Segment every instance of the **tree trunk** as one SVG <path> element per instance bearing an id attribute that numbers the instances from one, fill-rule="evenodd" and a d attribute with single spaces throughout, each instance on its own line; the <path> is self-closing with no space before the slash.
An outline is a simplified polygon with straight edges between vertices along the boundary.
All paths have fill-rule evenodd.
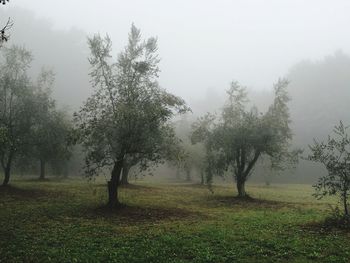
<path id="1" fill-rule="evenodd" d="M 119 206 L 120 205 L 118 197 L 118 188 L 119 184 L 120 176 L 123 166 L 123 159 L 119 159 L 121 160 L 116 161 L 113 168 L 110 181 L 108 181 L 108 206 L 111 208 L 115 208 Z"/>
<path id="2" fill-rule="evenodd" d="M 123 185 L 127 185 L 129 184 L 128 179 L 128 175 L 130 170 L 130 166 L 127 164 L 125 162 L 122 170 L 122 176 L 120 184 Z"/>
<path id="3" fill-rule="evenodd" d="M 2 162 L 4 173 L 4 177 L 3 184 L 1 185 L 6 186 L 7 186 L 9 182 L 10 178 L 11 167 L 12 163 L 12 155 L 11 153 L 7 161 L 6 165 L 3 163 Z"/>
<path id="4" fill-rule="evenodd" d="M 65 160 L 63 166 L 63 173 L 62 171 L 63 178 L 66 178 L 64 179 L 68 178 L 69 174 L 68 160 Z"/>
<path id="5" fill-rule="evenodd" d="M 240 154 L 237 154 L 236 161 L 237 166 L 236 177 L 236 181 L 238 193 L 238 197 L 241 198 L 245 198 L 248 196 L 245 190 L 245 183 L 256 163 L 260 156 L 260 152 L 259 150 L 255 151 L 254 156 L 252 160 L 248 161 L 246 157 L 246 152 L 244 148 L 242 148 L 240 152 Z"/>
<path id="6" fill-rule="evenodd" d="M 237 183 L 238 197 L 243 198 L 247 196 L 245 189 L 245 180 L 244 180 L 240 178 L 241 179 L 237 179 Z"/>
<path id="7" fill-rule="evenodd" d="M 177 166 L 176 173 L 176 179 L 181 179 L 181 175 L 180 170 Z"/>
<path id="8" fill-rule="evenodd" d="M 45 170 L 46 164 L 45 160 L 41 159 L 40 160 L 40 175 L 39 179 L 42 180 L 46 179 L 45 178 Z"/>
<path id="9" fill-rule="evenodd" d="M 347 203 L 347 193 L 345 192 L 343 196 L 343 200 L 344 210 L 345 216 L 349 216 L 349 213 Z"/>
<path id="10" fill-rule="evenodd" d="M 201 171 L 201 185 L 204 185 L 205 184 L 204 173 L 205 172 Z"/>
<path id="11" fill-rule="evenodd" d="M 10 167 L 6 167 L 4 170 L 4 178 L 2 186 L 3 184 L 3 186 L 7 186 L 9 182 L 10 176 Z"/>
<path id="12" fill-rule="evenodd" d="M 186 169 L 186 181 L 190 182 L 191 180 L 191 171 L 188 169 Z"/>

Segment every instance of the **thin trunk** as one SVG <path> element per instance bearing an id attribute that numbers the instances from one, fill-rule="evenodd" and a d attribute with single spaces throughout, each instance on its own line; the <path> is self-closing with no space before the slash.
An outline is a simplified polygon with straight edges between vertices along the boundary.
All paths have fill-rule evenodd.
<path id="1" fill-rule="evenodd" d="M 176 170 L 176 177 L 177 179 L 181 179 L 181 175 L 180 170 L 178 167 Z"/>
<path id="2" fill-rule="evenodd" d="M 116 161 L 113 168 L 110 181 L 108 181 L 108 198 L 109 196 L 108 202 L 108 206 L 111 208 L 115 208 L 119 206 L 118 191 L 119 182 L 121 173 L 123 166 L 123 159 L 119 159 L 121 160 Z"/>
<path id="3" fill-rule="evenodd" d="M 11 156 L 9 156 L 7 161 L 5 165 L 3 162 L 4 177 L 3 184 L 1 185 L 6 186 L 7 186 L 9 182 L 10 178 L 11 167 L 12 163 L 12 154 L 9 155 Z"/>
<path id="4" fill-rule="evenodd" d="M 124 164 L 122 171 L 122 176 L 120 184 L 123 185 L 127 185 L 129 184 L 128 179 L 128 175 L 130 170 L 130 166 L 128 164 Z"/>
<path id="5" fill-rule="evenodd" d="M 46 164 L 45 160 L 41 159 L 40 160 L 40 175 L 39 179 L 43 180 L 44 178 L 45 180 L 45 170 Z"/>
<path id="6" fill-rule="evenodd" d="M 205 184 L 204 173 L 205 172 L 201 171 L 201 185 L 204 185 Z"/>
<path id="7" fill-rule="evenodd" d="M 4 178 L 2 186 L 3 184 L 3 186 L 7 186 L 9 182 L 10 176 L 10 167 L 6 167 L 4 170 Z"/>
<path id="8" fill-rule="evenodd" d="M 345 192 L 343 196 L 343 200 L 344 210 L 346 216 L 349 216 L 349 214 L 347 202 L 347 192 Z"/>
<path id="9" fill-rule="evenodd" d="M 191 180 L 191 171 L 188 169 L 186 169 L 186 181 L 190 182 Z"/>
<path id="10" fill-rule="evenodd" d="M 63 169 L 63 173 L 62 171 L 63 177 L 64 178 L 66 179 L 67 177 L 68 179 L 69 173 L 68 160 L 66 160 L 65 162 L 64 160 Z"/>

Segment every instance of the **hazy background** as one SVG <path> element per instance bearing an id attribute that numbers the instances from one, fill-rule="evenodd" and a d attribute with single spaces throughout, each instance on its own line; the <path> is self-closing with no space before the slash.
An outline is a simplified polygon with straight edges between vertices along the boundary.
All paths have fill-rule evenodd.
<path id="1" fill-rule="evenodd" d="M 288 77 L 291 82 L 289 89 L 292 98 L 291 109 L 296 146 L 307 148 L 313 137 L 323 139 L 340 119 L 350 124 L 350 35 L 347 28 L 350 23 L 350 1 L 255 0 L 227 1 L 179 0 L 173 1 L 150 0 L 146 1 L 84 0 L 64 1 L 44 0 L 11 0 L 10 4 L 0 8 L 0 21 L 4 24 L 9 16 L 14 20 L 15 24 L 12 30 L 10 44 L 14 43 L 22 45 L 32 51 L 35 58 L 33 72 L 38 72 L 43 65 L 54 69 L 56 76 L 54 95 L 58 102 L 72 111 L 76 110 L 91 91 L 88 74 L 89 68 L 87 59 L 89 52 L 86 42 L 86 37 L 98 32 L 104 34 L 108 32 L 114 43 L 115 56 L 126 43 L 129 30 L 132 22 L 142 30 L 143 36 L 159 36 L 159 52 L 162 59 L 161 64 L 160 84 L 169 91 L 183 97 L 188 102 L 196 116 L 208 111 L 213 111 L 221 106 L 225 97 L 225 92 L 231 80 L 235 79 L 249 88 L 253 103 L 264 109 L 272 99 L 271 89 L 274 82 L 280 77 Z M 293 178 L 297 178 L 298 182 L 312 180 L 322 171 L 302 162 L 301 167 Z"/>
<path id="2" fill-rule="evenodd" d="M 299 0 L 271 0 L 267 1 L 255 0 L 227 0 L 213 1 L 193 0 L 189 1 L 135 0 L 122 1 L 114 0 L 78 0 L 70 1 L 38 0 L 34 1 L 22 0 L 14 0 L 5 8 L 11 10 L 20 7 L 32 10 L 37 18 L 45 18 L 50 20 L 54 29 L 70 31 L 73 27 L 88 34 L 108 32 L 114 41 L 116 52 L 125 44 L 128 31 L 132 22 L 142 29 L 144 36 L 158 35 L 162 65 L 161 83 L 168 89 L 188 99 L 199 93 L 203 96 L 207 88 L 225 89 L 232 77 L 255 89 L 269 88 L 278 77 L 285 75 L 291 65 L 303 59 L 319 59 L 339 49 L 350 53 L 350 36 L 347 31 L 350 20 L 350 2 L 345 0 L 341 1 Z M 23 26 L 19 16 L 12 16 L 17 21 L 13 33 Z M 45 32 L 30 33 L 34 37 L 42 36 Z"/>

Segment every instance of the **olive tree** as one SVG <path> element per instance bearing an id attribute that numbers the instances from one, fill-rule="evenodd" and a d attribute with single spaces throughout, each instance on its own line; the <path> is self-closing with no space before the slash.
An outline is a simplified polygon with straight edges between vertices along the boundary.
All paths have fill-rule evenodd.
<path id="1" fill-rule="evenodd" d="M 348 134 L 348 129 L 340 120 L 340 123 L 334 127 L 334 136 L 328 136 L 327 142 L 319 142 L 314 139 L 314 144 L 309 146 L 311 153 L 308 157 L 309 160 L 320 163 L 327 169 L 327 174 L 319 179 L 318 183 L 314 185 L 316 191 L 315 195 L 318 199 L 328 195 L 330 196 L 335 195 L 339 197 L 343 204 L 345 216 L 349 216 L 348 204 L 348 200 L 350 193 L 350 138 Z"/>
<path id="2" fill-rule="evenodd" d="M 204 149 L 203 166 L 203 174 L 201 174 L 201 180 L 203 183 L 205 180 L 209 187 L 210 186 L 215 175 L 222 175 L 223 168 L 224 166 L 222 161 L 224 160 L 221 152 L 216 150 L 214 146 L 214 139 L 213 132 L 216 127 L 216 116 L 212 114 L 208 113 L 201 117 L 196 121 L 192 124 L 191 141 L 192 144 L 202 144 Z"/>
<path id="3" fill-rule="evenodd" d="M 202 184 L 205 184 L 204 172 L 206 164 L 205 159 L 204 149 L 202 144 L 193 145 L 191 142 L 191 123 L 189 119 L 191 116 L 187 114 L 180 119 L 174 123 L 175 127 L 176 133 L 179 139 L 177 147 L 174 148 L 173 154 L 168 163 L 173 166 L 177 169 L 177 177 L 179 180 L 181 172 L 184 172 L 186 181 L 193 181 L 193 174 L 199 176 Z"/>
<path id="4" fill-rule="evenodd" d="M 193 180 L 193 174 L 199 176 L 201 184 L 205 184 L 205 169 L 206 165 L 205 154 L 205 150 L 202 144 L 198 144 L 194 145 L 186 138 L 184 139 L 179 139 L 178 147 L 174 148 L 171 156 L 167 160 L 169 165 L 170 165 L 177 169 L 177 179 L 180 179 L 181 174 L 184 173 L 185 175 L 185 180 L 189 182 Z"/>
<path id="5" fill-rule="evenodd" d="M 33 125 L 34 121 L 33 117 L 35 113 L 33 90 L 29 79 L 27 75 L 27 71 L 32 60 L 31 53 L 23 48 L 12 46 L 14 47 L 2 49 L 3 58 L 3 62 L 0 67 L 0 154 L 0 160 L 4 173 L 4 178 L 3 185 L 6 186 L 9 182 L 12 165 L 15 158 L 19 153 L 23 152 L 26 147 L 28 147 L 30 130 Z"/>
<path id="6" fill-rule="evenodd" d="M 112 63 L 111 50 L 112 44 L 109 37 L 102 38 L 98 35 L 88 39 L 91 55 L 89 60 L 92 68 L 90 75 L 95 88 L 93 95 L 87 100 L 75 117 L 80 134 L 79 138 L 86 152 L 85 167 L 86 175 L 90 177 L 96 175 L 104 168 L 111 168 L 111 176 L 108 182 L 108 206 L 113 207 L 119 206 L 118 189 L 123 165 L 127 156 L 141 155 L 147 157 L 142 160 L 155 160 L 160 158 L 163 133 L 167 131 L 167 121 L 177 112 L 187 111 L 187 107 L 182 99 L 167 92 L 159 86 L 157 79 L 159 71 L 159 58 L 157 52 L 157 38 L 152 38 L 142 41 L 139 29 L 132 25 L 127 47 L 119 54 L 116 62 Z"/>
<path id="7" fill-rule="evenodd" d="M 36 112 L 34 116 L 34 124 L 31 130 L 31 143 L 27 155 L 28 153 L 32 159 L 34 157 L 40 161 L 40 179 L 45 179 L 46 165 L 49 161 L 57 160 L 64 160 L 70 158 L 70 147 L 68 140 L 71 128 L 71 125 L 64 111 L 57 109 L 56 102 L 51 96 L 51 90 L 54 80 L 54 73 L 49 70 L 43 70 L 39 76 L 37 83 L 34 89 Z"/>
<path id="8" fill-rule="evenodd" d="M 176 140 L 172 143 L 168 145 L 166 153 L 166 158 L 165 158 L 168 165 L 173 168 L 176 169 L 176 178 L 179 179 L 181 178 L 181 173 L 184 169 L 185 167 L 184 166 L 186 161 L 187 155 L 186 149 L 184 148 L 182 140 L 176 136 Z"/>
<path id="9" fill-rule="evenodd" d="M 227 92 L 228 96 L 228 100 L 222 111 L 221 117 L 217 120 L 210 118 L 210 115 L 203 119 L 194 125 L 193 141 L 204 141 L 210 154 L 208 157 L 212 164 L 209 170 L 209 179 L 214 175 L 213 168 L 221 175 L 225 172 L 231 173 L 236 182 L 239 197 L 246 197 L 245 183 L 252 173 L 258 160 L 264 155 L 269 157 L 273 166 L 277 169 L 282 169 L 285 163 L 295 163 L 297 159 L 297 155 L 298 151 L 288 151 L 292 137 L 290 126 L 290 118 L 287 104 L 289 99 L 286 89 L 288 81 L 281 79 L 274 85 L 275 97 L 274 101 L 265 114 L 259 113 L 257 107 L 247 108 L 248 101 L 246 88 L 236 82 L 232 82 L 230 88 Z"/>

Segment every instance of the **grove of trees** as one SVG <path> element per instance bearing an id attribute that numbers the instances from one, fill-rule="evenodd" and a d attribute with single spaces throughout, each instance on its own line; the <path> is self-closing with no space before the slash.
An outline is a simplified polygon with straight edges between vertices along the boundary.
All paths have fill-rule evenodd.
<path id="1" fill-rule="evenodd" d="M 230 176 L 235 180 L 239 198 L 247 198 L 246 183 L 255 170 L 262 164 L 270 166 L 270 174 L 296 166 L 302 150 L 293 148 L 292 142 L 293 138 L 289 106 L 290 97 L 287 91 L 290 81 L 280 78 L 274 86 L 274 97 L 270 106 L 263 112 L 251 104 L 245 87 L 234 81 L 227 91 L 227 99 L 219 114 L 215 113 L 208 113 L 194 121 L 187 118 L 192 112 L 183 99 L 168 92 L 159 85 L 158 80 L 160 71 L 157 39 L 153 37 L 143 40 L 139 29 L 132 24 L 126 47 L 114 59 L 112 56 L 112 43 L 110 38 L 98 35 L 88 38 L 90 71 L 90 76 L 94 91 L 77 112 L 71 118 L 68 112 L 59 108 L 52 95 L 55 76 L 52 70 L 43 69 L 35 80 L 29 72 L 33 59 L 31 52 L 19 46 L 2 47 L 0 63 L 0 162 L 4 175 L 3 186 L 8 185 L 15 165 L 18 170 L 25 170 L 28 164 L 36 164 L 40 179 L 45 179 L 48 166 L 57 171 L 62 169 L 73 155 L 80 155 L 84 157 L 84 170 L 87 177 L 92 178 L 106 172 L 110 173 L 108 184 L 108 207 L 115 208 L 121 204 L 118 195 L 119 186 L 127 184 L 130 169 L 141 175 L 162 163 L 166 163 L 177 170 L 177 177 L 191 182 L 196 174 L 202 184 L 207 184 L 210 188 L 216 176 Z M 338 195 L 343 204 L 345 216 L 349 216 L 348 203 L 350 187 L 349 171 L 350 141 L 346 128 L 341 121 L 334 129 L 335 137 L 329 136 L 326 143 L 315 140 L 306 159 L 323 164 L 327 171 L 315 186 L 316 192 L 315 196 Z M 348 65 L 348 61 L 340 53 L 335 58 Z M 297 66 L 289 76 L 294 76 L 299 69 Z M 174 120 L 176 114 L 183 114 L 181 119 Z M 83 152 L 74 148 L 74 144 L 82 148 Z"/>
<path id="2" fill-rule="evenodd" d="M 69 153 L 69 148 L 64 146 L 69 132 L 69 122 L 63 113 L 57 110 L 54 102 L 49 95 L 49 88 L 53 80 L 52 73 L 44 70 L 40 75 L 37 82 L 32 81 L 28 75 L 28 71 L 32 58 L 31 53 L 22 47 L 12 46 L 13 47 L 1 49 L 3 57 L 0 67 L 0 160 L 4 175 L 3 185 L 7 185 L 10 179 L 11 171 L 14 161 L 19 160 L 24 157 L 29 158 L 36 158 L 41 161 L 41 177 L 44 177 L 45 171 L 45 162 L 49 159 L 58 158 Z"/>

